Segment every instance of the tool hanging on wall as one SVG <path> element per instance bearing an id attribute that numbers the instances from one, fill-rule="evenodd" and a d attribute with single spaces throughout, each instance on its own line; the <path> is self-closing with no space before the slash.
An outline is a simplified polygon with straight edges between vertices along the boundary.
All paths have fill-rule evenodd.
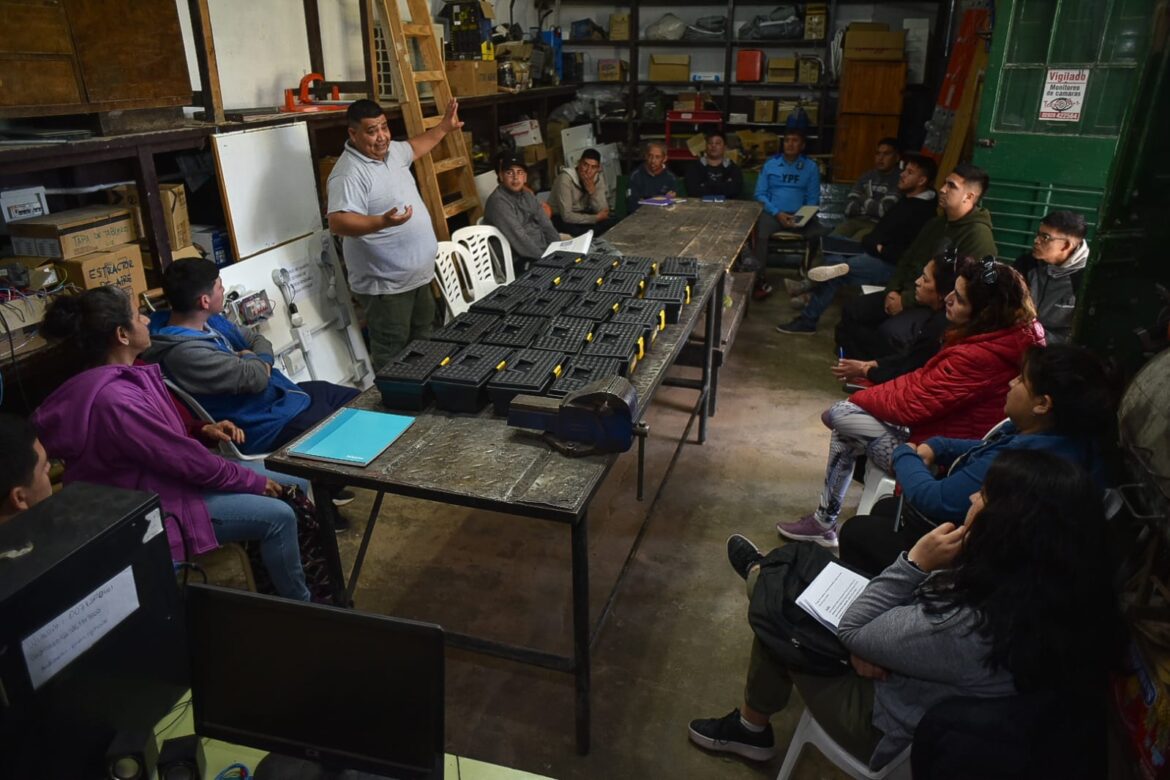
<path id="1" fill-rule="evenodd" d="M 398 81 L 401 110 L 408 135 L 412 137 L 440 124 L 444 113 L 453 98 L 431 19 L 429 4 L 424 0 L 406 0 L 411 20 L 403 20 L 397 0 L 380 0 L 376 4 L 384 29 L 390 30 L 395 76 Z M 471 225 L 482 215 L 482 207 L 477 194 L 471 163 L 462 132 L 447 133 L 431 153 L 416 160 L 414 165 L 420 191 L 429 212 L 438 240 L 449 240 L 450 230 L 447 219 L 466 212 Z M 437 114 L 425 116 L 419 95 L 419 84 L 429 84 Z M 415 68 L 416 56 L 420 66 Z"/>

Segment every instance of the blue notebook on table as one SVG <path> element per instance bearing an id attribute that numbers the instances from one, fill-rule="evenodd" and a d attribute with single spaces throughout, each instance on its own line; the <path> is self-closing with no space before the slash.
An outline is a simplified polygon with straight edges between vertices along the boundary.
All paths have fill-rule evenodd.
<path id="1" fill-rule="evenodd" d="M 365 467 L 390 446 L 414 421 L 413 417 L 352 408 L 342 408 L 291 446 L 288 452 L 293 456 L 335 463 Z"/>

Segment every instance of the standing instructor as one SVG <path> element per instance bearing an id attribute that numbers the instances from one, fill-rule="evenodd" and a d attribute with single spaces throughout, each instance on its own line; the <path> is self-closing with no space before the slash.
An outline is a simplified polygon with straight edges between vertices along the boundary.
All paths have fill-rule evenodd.
<path id="1" fill-rule="evenodd" d="M 376 370 L 389 362 L 411 339 L 428 337 L 435 317 L 435 301 L 429 285 L 434 276 L 437 239 L 409 166 L 432 150 L 446 134 L 463 126 L 457 115 L 458 102 L 452 98 L 440 124 L 406 141 L 392 141 L 384 111 L 376 102 L 362 98 L 347 107 L 349 141 L 328 179 L 328 219 L 330 231 L 343 237 L 343 251 L 351 289 L 366 313 L 372 358 Z"/>

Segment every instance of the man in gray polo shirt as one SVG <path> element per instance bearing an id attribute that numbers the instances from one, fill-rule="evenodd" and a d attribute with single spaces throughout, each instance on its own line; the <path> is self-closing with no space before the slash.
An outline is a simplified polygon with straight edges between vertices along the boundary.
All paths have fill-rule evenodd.
<path id="1" fill-rule="evenodd" d="M 343 250 L 351 289 L 365 311 L 375 369 L 387 364 L 410 340 L 429 336 L 435 315 L 435 303 L 429 284 L 434 275 L 437 240 L 428 214 L 410 170 L 413 161 L 429 153 L 447 133 L 464 126 L 457 116 L 457 101 L 452 99 L 439 125 L 406 141 L 392 141 L 384 111 L 376 102 L 362 98 L 347 107 L 349 139 L 328 180 L 328 218 L 330 231 L 343 237 Z"/>

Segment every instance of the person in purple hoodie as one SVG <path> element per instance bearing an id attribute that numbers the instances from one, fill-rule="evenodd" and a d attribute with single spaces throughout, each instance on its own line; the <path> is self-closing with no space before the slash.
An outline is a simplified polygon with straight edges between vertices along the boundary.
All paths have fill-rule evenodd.
<path id="1" fill-rule="evenodd" d="M 78 353 L 86 368 L 56 389 L 33 414 L 32 421 L 49 455 L 65 460 L 64 482 L 83 481 L 158 493 L 163 511 L 178 522 L 165 522 L 173 559 L 184 560 L 229 542 L 259 539 L 262 559 L 280 596 L 306 601 L 310 598 L 300 560 L 295 512 L 279 497 L 284 489 L 264 469 L 222 458 L 188 435 L 156 365 L 135 365 L 136 358 L 151 344 L 147 318 L 134 310 L 128 297 L 119 288 L 107 286 L 89 290 L 78 296 L 61 296 L 49 307 L 41 330 L 46 336 L 67 341 Z M 280 474 L 284 482 L 297 481 Z M 235 437 L 241 433 L 231 425 Z"/>

